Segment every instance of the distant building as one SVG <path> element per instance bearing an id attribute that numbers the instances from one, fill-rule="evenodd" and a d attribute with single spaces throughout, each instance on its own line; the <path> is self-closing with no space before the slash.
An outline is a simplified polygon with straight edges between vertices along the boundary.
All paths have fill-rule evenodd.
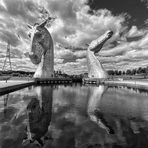
<path id="1" fill-rule="evenodd" d="M 83 76 L 84 78 L 88 78 L 88 73 L 84 73 Z"/>

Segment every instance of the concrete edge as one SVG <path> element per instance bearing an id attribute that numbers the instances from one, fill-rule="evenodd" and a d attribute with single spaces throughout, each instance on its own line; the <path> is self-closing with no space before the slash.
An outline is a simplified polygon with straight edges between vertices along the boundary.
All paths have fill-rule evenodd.
<path id="1" fill-rule="evenodd" d="M 5 95 L 3 94 L 9 93 L 14 91 L 19 90 L 28 86 L 34 85 L 36 83 L 34 82 L 26 82 L 28 83 L 18 84 L 12 86 L 8 86 L 1 88 L 0 89 L 0 95 Z"/>

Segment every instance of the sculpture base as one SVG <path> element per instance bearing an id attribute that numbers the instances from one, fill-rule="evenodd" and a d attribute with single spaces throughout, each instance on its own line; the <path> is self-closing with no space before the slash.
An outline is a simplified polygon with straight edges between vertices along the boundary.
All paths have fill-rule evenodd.
<path id="1" fill-rule="evenodd" d="M 53 78 L 54 74 L 54 69 L 53 64 L 54 66 L 52 59 L 49 63 L 49 61 L 47 62 L 44 60 L 45 58 L 43 55 L 41 61 L 37 66 L 37 68 L 33 77 L 34 78 L 45 79 L 43 78 L 48 79 Z"/>
<path id="2" fill-rule="evenodd" d="M 87 60 L 88 74 L 89 79 L 90 78 L 107 79 L 108 78 L 108 74 L 107 73 L 103 67 L 100 62 L 97 58 L 92 51 L 87 50 Z"/>
<path id="3" fill-rule="evenodd" d="M 66 78 L 36 78 L 34 79 L 37 85 L 38 84 L 69 84 L 73 82 L 72 79 Z"/>

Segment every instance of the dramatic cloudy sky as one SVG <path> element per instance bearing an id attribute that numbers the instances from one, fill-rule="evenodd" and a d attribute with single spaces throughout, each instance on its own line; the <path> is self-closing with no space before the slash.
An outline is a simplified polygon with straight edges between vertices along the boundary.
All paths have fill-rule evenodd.
<path id="1" fill-rule="evenodd" d="M 2 67 L 5 55 L 7 42 L 9 41 L 11 45 L 11 54 L 12 66 L 14 70 L 18 70 L 35 71 L 35 66 L 30 61 L 26 53 L 30 51 L 30 39 L 27 34 L 29 30 L 27 24 L 33 25 L 36 22 L 38 22 L 41 15 L 41 8 L 45 8 L 52 15 L 57 17 L 57 18 L 48 29 L 51 33 L 53 37 L 55 50 L 54 49 L 55 65 L 55 70 L 61 70 L 69 74 L 79 74 L 87 71 L 86 60 L 86 54 L 87 44 L 101 35 L 107 30 L 109 29 L 113 30 L 114 34 L 112 38 L 105 44 L 99 54 L 97 55 L 103 65 L 107 69 L 120 69 L 122 70 L 140 67 L 146 67 L 148 64 L 148 0 L 0 0 L 0 70 Z"/>

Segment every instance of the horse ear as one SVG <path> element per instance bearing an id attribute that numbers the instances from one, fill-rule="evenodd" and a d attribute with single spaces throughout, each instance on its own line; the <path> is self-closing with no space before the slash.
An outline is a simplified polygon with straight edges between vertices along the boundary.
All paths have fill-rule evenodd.
<path id="1" fill-rule="evenodd" d="M 28 24 L 27 23 L 27 27 L 30 29 L 32 29 L 32 26 Z"/>
<path id="2" fill-rule="evenodd" d="M 38 26 L 43 27 L 47 24 L 47 20 L 45 21 Z"/>
<path id="3" fill-rule="evenodd" d="M 31 33 L 28 33 L 28 37 L 31 38 Z"/>

